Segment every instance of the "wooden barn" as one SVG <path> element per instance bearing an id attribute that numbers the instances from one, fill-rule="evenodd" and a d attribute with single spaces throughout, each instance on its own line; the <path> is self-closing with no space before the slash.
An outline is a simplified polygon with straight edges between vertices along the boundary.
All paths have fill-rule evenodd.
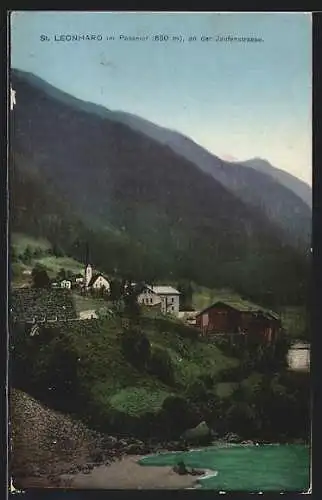
<path id="1" fill-rule="evenodd" d="M 279 316 L 275 313 L 262 307 L 248 301 L 242 300 L 223 300 L 213 304 L 196 315 L 196 327 L 201 330 L 203 336 L 216 334 L 247 335 L 260 335 L 262 339 L 268 342 L 274 342 L 281 329 L 281 322 Z"/>

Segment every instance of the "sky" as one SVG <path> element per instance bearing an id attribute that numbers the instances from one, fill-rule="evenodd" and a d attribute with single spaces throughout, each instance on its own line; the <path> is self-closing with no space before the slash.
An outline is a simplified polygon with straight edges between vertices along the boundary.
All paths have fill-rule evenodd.
<path id="1" fill-rule="evenodd" d="M 258 156 L 312 185 L 312 144 L 311 94 L 312 90 L 311 49 L 311 14 L 301 13 L 168 13 L 20 11 L 11 14 L 11 66 L 33 73 L 60 89 L 81 99 L 103 105 L 112 110 L 120 110 L 136 114 L 157 124 L 182 133 L 218 156 L 229 159 L 244 160 Z M 260 37 L 262 42 L 217 41 L 217 36 Z M 96 39 L 71 41 L 63 40 L 65 35 L 89 35 Z M 144 40 L 130 41 L 121 37 L 135 36 L 148 37 Z M 152 38 L 162 34 L 168 36 L 167 40 L 159 41 Z"/>

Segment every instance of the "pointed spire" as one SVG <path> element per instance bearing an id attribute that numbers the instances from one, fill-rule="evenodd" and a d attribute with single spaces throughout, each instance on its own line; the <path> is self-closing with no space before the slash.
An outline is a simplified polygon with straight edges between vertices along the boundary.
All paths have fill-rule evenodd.
<path id="1" fill-rule="evenodd" d="M 88 266 L 90 262 L 89 261 L 89 245 L 87 241 L 86 245 L 85 256 L 85 266 Z"/>

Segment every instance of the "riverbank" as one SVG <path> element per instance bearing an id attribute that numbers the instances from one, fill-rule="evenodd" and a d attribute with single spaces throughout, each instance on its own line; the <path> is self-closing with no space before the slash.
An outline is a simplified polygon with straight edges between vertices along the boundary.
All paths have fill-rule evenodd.
<path id="1" fill-rule="evenodd" d="M 145 490 L 154 489 L 171 490 L 194 489 L 198 488 L 222 491 L 233 491 L 240 490 L 257 492 L 264 491 L 287 492 L 285 491 L 304 492 L 309 488 L 310 467 L 309 450 L 304 445 L 248 445 L 242 446 L 237 444 L 224 446 L 212 446 L 186 452 L 150 454 L 144 457 L 140 455 L 130 455 L 124 456 L 108 465 L 96 465 L 93 469 L 76 473 L 62 474 L 58 477 L 54 486 L 48 478 L 27 478 L 19 489 L 44 488 L 53 487 L 74 490 L 100 489 L 105 490 Z M 184 470 L 180 469 L 179 464 L 185 464 Z"/>
<path id="2" fill-rule="evenodd" d="M 252 447 L 257 444 L 252 441 L 243 441 L 237 434 L 230 433 L 221 439 L 215 438 L 206 447 L 192 446 L 182 441 L 164 442 L 145 442 L 133 437 L 118 437 L 96 433 L 88 429 L 85 425 L 46 407 L 23 392 L 13 390 L 10 399 L 12 454 L 11 453 L 10 473 L 14 480 L 14 486 L 18 489 L 64 487 L 83 488 L 85 483 L 94 484 L 97 480 L 100 485 L 112 480 L 114 486 L 107 486 L 111 488 L 120 483 L 128 484 L 127 488 L 150 488 L 152 483 L 158 488 L 177 488 L 194 487 L 198 477 L 178 474 L 172 470 L 173 465 L 141 467 L 137 462 L 137 458 L 172 452 L 190 452 L 193 447 L 201 451 L 214 446 L 221 448 L 239 446 Z M 213 466 L 205 462 L 200 468 L 206 471 Z M 198 465 L 194 463 L 193 468 L 199 469 Z"/>
<path id="3" fill-rule="evenodd" d="M 137 455 L 135 456 L 124 456 L 118 461 L 113 463 L 108 466 L 103 465 L 95 467 L 89 474 L 80 473 L 76 475 L 61 475 L 62 484 L 72 489 L 181 489 L 194 488 L 198 487 L 197 480 L 210 475 L 214 475 L 216 472 L 209 469 L 202 469 L 203 474 L 198 476 L 189 474 L 181 475 L 174 471 L 172 466 L 155 466 L 143 467 L 138 463 L 142 456 Z"/>

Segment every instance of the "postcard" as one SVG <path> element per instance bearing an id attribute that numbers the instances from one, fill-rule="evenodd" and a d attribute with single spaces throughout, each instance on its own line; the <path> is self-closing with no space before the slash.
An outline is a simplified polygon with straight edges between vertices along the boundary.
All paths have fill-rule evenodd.
<path id="1" fill-rule="evenodd" d="M 310 377 L 311 328 L 309 294 L 312 213 L 311 14 L 296 13 L 12 11 L 10 15 L 10 65 L 8 75 L 10 244 L 9 339 L 10 476 L 13 488 L 24 491 L 32 488 L 160 490 L 204 489 L 219 492 L 310 492 L 311 424 Z"/>

